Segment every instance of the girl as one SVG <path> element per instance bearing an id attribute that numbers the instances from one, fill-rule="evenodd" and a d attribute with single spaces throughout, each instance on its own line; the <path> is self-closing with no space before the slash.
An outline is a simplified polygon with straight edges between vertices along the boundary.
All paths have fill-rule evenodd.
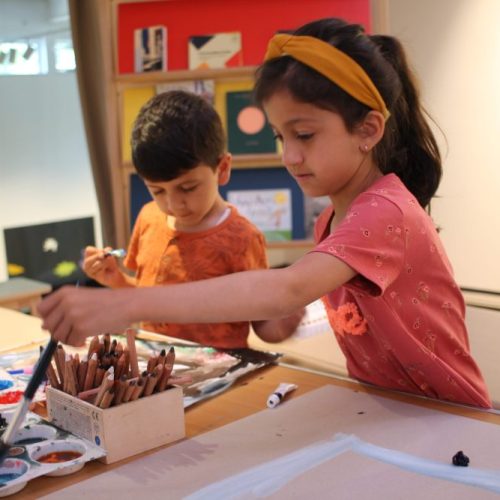
<path id="1" fill-rule="evenodd" d="M 347 367 L 351 377 L 383 387 L 484 407 L 492 406 L 479 369 L 471 357 L 464 320 L 464 301 L 431 219 L 424 210 L 437 189 L 442 172 L 439 151 L 425 117 L 400 43 L 390 36 L 367 36 L 361 27 L 336 19 L 324 19 L 304 25 L 293 34 L 278 34 L 271 39 L 265 61 L 257 73 L 255 93 L 283 147 L 283 163 L 308 196 L 329 196 L 332 204 L 318 219 L 315 230 L 317 246 L 296 263 L 283 269 L 249 271 L 183 285 L 114 291 L 64 288 L 45 299 L 39 309 L 46 327 L 59 341 L 80 345 L 86 336 L 105 331 L 121 329 L 138 320 L 189 322 L 235 321 L 278 318 L 287 315 L 322 296 L 337 339 L 347 359 Z"/>

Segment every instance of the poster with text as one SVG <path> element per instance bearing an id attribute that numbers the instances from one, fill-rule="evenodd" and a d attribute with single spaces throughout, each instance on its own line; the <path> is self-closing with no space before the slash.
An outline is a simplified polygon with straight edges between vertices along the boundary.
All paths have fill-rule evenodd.
<path id="1" fill-rule="evenodd" d="M 242 190 L 228 191 L 227 196 L 228 202 L 236 206 L 240 213 L 246 217 L 262 231 L 268 241 L 287 241 L 292 239 L 292 208 L 291 191 L 288 189 L 263 189 L 261 190 Z"/>

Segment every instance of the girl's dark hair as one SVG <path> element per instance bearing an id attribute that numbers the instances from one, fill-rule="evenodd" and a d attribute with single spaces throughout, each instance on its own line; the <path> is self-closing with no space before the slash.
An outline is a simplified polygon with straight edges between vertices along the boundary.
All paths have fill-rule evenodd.
<path id="1" fill-rule="evenodd" d="M 438 146 L 425 117 L 426 113 L 421 105 L 416 84 L 407 63 L 403 47 L 395 37 L 376 35 L 368 36 L 361 25 L 347 23 L 340 19 L 329 18 L 307 23 L 292 34 L 316 37 L 336 47 L 356 61 L 367 73 L 379 91 L 391 114 L 387 121 L 384 135 L 373 151 L 375 161 L 384 174 L 392 172 L 397 174 L 423 207 L 427 206 L 438 187 L 442 173 L 441 159 Z M 371 109 L 356 100 L 331 81 L 314 70 L 289 56 L 283 56 L 265 62 L 257 71 L 254 95 L 257 102 L 261 104 L 278 90 L 286 89 L 298 100 L 337 112 L 342 116 L 348 130 L 352 132 Z"/>
<path id="2" fill-rule="evenodd" d="M 131 141 L 133 164 L 141 177 L 150 181 L 169 181 L 202 164 L 215 168 L 218 164 L 225 150 L 225 136 L 220 118 L 213 106 L 203 98 L 192 93 L 179 90 L 175 90 L 156 95 L 143 106 L 134 123 Z"/>

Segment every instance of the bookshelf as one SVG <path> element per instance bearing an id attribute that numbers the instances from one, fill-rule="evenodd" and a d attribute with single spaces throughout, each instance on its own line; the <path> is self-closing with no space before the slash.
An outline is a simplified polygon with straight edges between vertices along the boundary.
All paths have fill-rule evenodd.
<path id="1" fill-rule="evenodd" d="M 114 78 L 119 106 L 119 128 L 122 139 L 121 153 L 121 164 L 129 173 L 134 170 L 129 157 L 125 151 L 128 147 L 128 141 L 132 122 L 139 110 L 140 106 L 156 93 L 156 86 L 160 84 L 201 80 L 213 80 L 215 85 L 215 104 L 217 108 L 223 106 L 222 102 L 228 88 L 247 88 L 253 80 L 255 66 L 206 70 L 174 70 L 166 72 L 155 72 L 119 75 Z M 282 166 L 280 155 L 277 153 L 247 154 L 233 155 L 233 168 L 264 168 L 270 166 Z M 223 122 L 226 117 L 222 116 Z"/>
<path id="2" fill-rule="evenodd" d="M 311 20 L 330 15 L 348 18 L 369 26 L 369 0 L 354 0 L 347 2 L 340 0 L 311 0 L 307 2 L 296 1 L 292 5 L 286 0 L 268 0 L 265 5 L 247 0 L 235 0 L 229 3 L 225 0 L 110 0 L 113 20 L 114 76 L 112 84 L 114 88 L 117 101 L 117 127 L 120 140 L 118 144 L 123 191 L 128 209 L 127 217 L 129 229 L 132 221 L 130 204 L 131 188 L 131 177 L 134 172 L 130 156 L 129 141 L 132 123 L 141 106 L 156 93 L 156 87 L 162 84 L 198 80 L 213 80 L 215 89 L 215 106 L 226 126 L 225 92 L 236 90 L 251 90 L 256 68 L 261 61 L 269 38 L 279 30 L 292 28 Z M 219 69 L 187 69 L 187 39 L 192 35 L 223 32 L 240 31 L 242 35 L 243 58 L 244 66 Z M 165 24 L 168 30 L 168 70 L 160 72 L 133 73 L 133 31 L 138 27 Z M 265 177 L 267 171 L 282 167 L 280 153 L 233 154 L 233 171 L 252 169 L 252 175 Z M 284 261 L 292 261 L 312 247 L 312 242 L 300 236 L 288 241 L 268 241 L 268 250 Z M 287 258 L 288 253 L 294 257 Z"/>

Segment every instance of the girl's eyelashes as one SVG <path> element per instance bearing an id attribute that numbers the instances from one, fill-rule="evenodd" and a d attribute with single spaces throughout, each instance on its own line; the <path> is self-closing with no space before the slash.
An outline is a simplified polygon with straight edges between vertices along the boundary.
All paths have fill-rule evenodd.
<path id="1" fill-rule="evenodd" d="M 298 139 L 302 141 L 306 141 L 312 138 L 315 135 L 312 133 L 299 133 L 296 135 L 297 139 Z"/>
<path id="2" fill-rule="evenodd" d="M 314 136 L 314 133 L 309 133 L 301 132 L 303 133 L 297 132 L 293 134 L 296 139 L 302 141 L 306 141 L 310 139 Z M 275 141 L 276 140 L 282 142 L 283 142 L 283 137 L 280 133 L 274 132 L 273 136 Z"/>
<path id="3" fill-rule="evenodd" d="M 306 141 L 312 138 L 315 135 L 312 133 L 297 133 L 296 135 L 295 133 L 295 138 L 301 141 Z M 273 136 L 275 141 L 276 140 L 282 142 L 283 142 L 283 137 L 279 134 L 274 134 Z"/>

